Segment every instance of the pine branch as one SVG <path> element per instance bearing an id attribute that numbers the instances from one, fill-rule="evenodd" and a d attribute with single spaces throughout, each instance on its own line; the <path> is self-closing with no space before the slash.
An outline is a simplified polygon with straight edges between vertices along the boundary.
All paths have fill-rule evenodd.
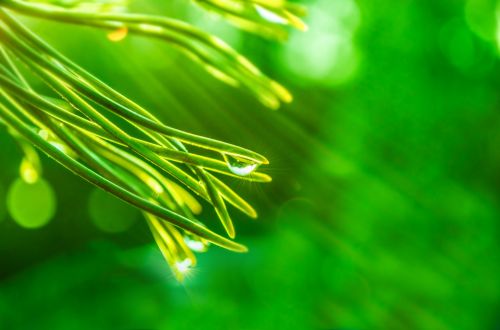
<path id="1" fill-rule="evenodd" d="M 57 5 L 56 0 L 49 3 L 13 0 L 0 0 L 0 118 L 25 151 L 20 174 L 27 180 L 35 181 L 42 172 L 34 146 L 77 175 L 138 208 L 142 211 L 158 245 L 177 278 L 181 281 L 188 268 L 196 264 L 196 259 L 192 251 L 201 252 L 211 243 L 238 252 L 246 252 L 245 247 L 212 231 L 195 218 L 202 209 L 196 197 L 203 199 L 214 208 L 229 237 L 234 238 L 236 233 L 226 203 L 230 204 L 251 217 L 256 217 L 257 213 L 247 202 L 211 172 L 255 182 L 269 182 L 271 178 L 257 169 L 269 163 L 264 156 L 242 147 L 185 132 L 165 125 L 150 112 L 127 98 L 64 56 L 19 22 L 12 13 L 16 13 L 71 24 L 83 25 L 158 38 L 176 46 L 218 79 L 249 90 L 268 107 L 277 108 L 281 102 L 289 102 L 292 98 L 286 89 L 263 74 L 245 58 L 219 39 L 183 22 L 165 17 L 109 11 L 114 6 L 123 4 L 118 1 L 98 3 L 92 12 L 78 0 L 70 8 Z M 288 19 L 290 24 L 294 25 L 291 16 L 295 7 L 290 5 L 280 6 L 275 2 L 248 1 L 233 1 L 246 8 L 259 6 Z M 44 95 L 31 87 L 42 84 L 50 87 L 58 98 Z M 19 66 L 27 67 L 35 78 L 28 79 L 22 75 Z M 126 124 L 115 124 L 115 117 L 121 118 Z M 245 14 L 245 19 L 251 20 L 252 16 Z"/>

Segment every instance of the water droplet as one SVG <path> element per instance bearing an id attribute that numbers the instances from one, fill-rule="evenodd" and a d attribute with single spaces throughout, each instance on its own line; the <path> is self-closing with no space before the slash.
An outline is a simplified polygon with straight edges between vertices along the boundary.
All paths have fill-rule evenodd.
<path id="1" fill-rule="evenodd" d="M 274 12 L 263 7 L 259 5 L 254 5 L 255 8 L 258 13 L 261 17 L 269 22 L 279 24 L 286 24 L 289 22 L 288 21 L 279 15 Z"/>
<path id="2" fill-rule="evenodd" d="M 55 137 L 53 133 L 47 130 L 43 129 L 41 129 L 38 133 L 39 136 L 56 148 L 60 151 L 66 154 L 73 156 L 71 149 L 70 149 L 61 141 Z"/>
<path id="3" fill-rule="evenodd" d="M 175 264 L 176 271 L 183 275 L 187 273 L 192 265 L 192 260 L 190 259 L 185 259 L 181 261 L 177 261 Z"/>
<path id="4" fill-rule="evenodd" d="M 246 176 L 250 174 L 256 170 L 258 166 L 258 164 L 254 162 L 234 157 L 234 156 L 223 154 L 225 155 L 223 155 L 229 170 L 233 173 L 240 176 Z"/>
<path id="5" fill-rule="evenodd" d="M 127 37 L 128 33 L 128 27 L 124 26 L 122 26 L 108 33 L 107 36 L 108 40 L 112 41 L 113 42 L 118 42 L 123 40 Z"/>
<path id="6" fill-rule="evenodd" d="M 184 236 L 184 241 L 186 244 L 192 251 L 197 252 L 206 252 L 208 248 L 208 243 L 199 238 L 195 236 Z"/>
<path id="7" fill-rule="evenodd" d="M 40 175 L 39 170 L 37 170 L 36 166 L 30 160 L 25 157 L 22 161 L 19 169 L 21 178 L 27 183 L 30 184 L 34 184 L 39 179 Z"/>

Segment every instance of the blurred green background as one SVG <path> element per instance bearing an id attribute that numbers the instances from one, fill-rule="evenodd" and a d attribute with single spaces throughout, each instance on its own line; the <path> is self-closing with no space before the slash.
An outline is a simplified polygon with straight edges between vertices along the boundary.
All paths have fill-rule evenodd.
<path id="1" fill-rule="evenodd" d="M 266 171 L 275 178 L 269 185 L 235 183 L 238 190 L 260 211 L 257 222 L 234 213 L 239 240 L 251 248 L 247 255 L 236 254 L 214 247 L 199 257 L 199 265 L 183 284 L 176 283 L 138 212 L 80 180 L 44 156 L 44 183 L 30 188 L 17 181 L 22 153 L 3 130 L 0 136 L 0 232 L 0 329 L 314 329 L 343 330 L 366 329 L 500 329 L 500 67 L 500 4 L 497 0 L 429 1 L 309 0 L 308 33 L 292 32 L 288 43 L 273 42 L 241 32 L 183 0 L 168 1 L 132 0 L 132 8 L 140 12 L 162 13 L 185 19 L 224 38 L 294 93 L 296 102 L 276 112 L 266 110 L 248 94 L 223 85 L 167 45 L 134 36 L 117 43 L 110 42 L 103 31 L 32 20 L 24 20 L 70 58 L 160 116 L 168 125 L 248 147 L 269 157 L 271 164 Z M 15 212 L 31 215 L 34 222 L 20 224 L 12 219 Z"/>

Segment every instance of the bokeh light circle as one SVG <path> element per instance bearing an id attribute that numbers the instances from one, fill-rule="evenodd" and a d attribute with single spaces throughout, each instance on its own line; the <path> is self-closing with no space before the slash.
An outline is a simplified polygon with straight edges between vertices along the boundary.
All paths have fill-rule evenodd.
<path id="1" fill-rule="evenodd" d="M 354 36 L 361 22 L 360 11 L 355 1 L 351 0 L 340 1 L 324 0 L 319 0 L 311 4 L 308 19 L 309 29 L 307 33 L 296 31 L 292 32 L 288 43 L 282 54 L 284 69 L 296 77 L 300 78 L 302 82 L 312 82 L 330 85 L 339 85 L 345 83 L 355 75 L 360 61 L 360 54 L 354 42 Z"/>
<path id="2" fill-rule="evenodd" d="M 7 208 L 10 215 L 15 222 L 24 228 L 33 229 L 39 228 L 45 226 L 54 216 L 56 208 L 56 200 L 54 191 L 48 182 L 42 179 L 37 180 L 35 183 L 27 183 L 19 177 L 10 187 L 7 196 Z"/>
<path id="3" fill-rule="evenodd" d="M 125 231 L 130 228 L 140 215 L 139 211 L 112 195 L 100 189 L 95 189 L 90 195 L 88 206 L 89 214 L 92 221 L 96 227 L 105 232 L 112 233 L 116 233 Z"/>

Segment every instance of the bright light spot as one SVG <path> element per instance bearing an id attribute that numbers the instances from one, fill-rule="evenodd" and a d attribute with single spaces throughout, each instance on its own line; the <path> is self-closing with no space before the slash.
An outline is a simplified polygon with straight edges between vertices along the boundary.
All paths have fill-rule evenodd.
<path id="1" fill-rule="evenodd" d="M 231 172 L 237 175 L 242 176 L 246 176 L 252 173 L 257 168 L 257 164 L 248 164 L 244 166 L 230 166 L 229 168 Z"/>
<path id="2" fill-rule="evenodd" d="M 319 0 L 312 6 L 308 17 L 310 28 L 308 33 L 293 32 L 289 43 L 284 52 L 284 64 L 287 70 L 297 77 L 307 81 L 317 81 L 327 84 L 341 84 L 352 78 L 357 69 L 359 60 L 358 52 L 353 42 L 354 34 L 360 23 L 360 11 L 354 0 Z"/>
<path id="3" fill-rule="evenodd" d="M 192 251 L 197 252 L 204 252 L 207 250 L 207 246 L 201 241 L 199 240 L 195 240 L 187 236 L 185 236 L 184 239 L 184 241 L 186 244 Z"/>
<path id="4" fill-rule="evenodd" d="M 42 179 L 33 184 L 29 184 L 18 178 L 10 187 L 7 197 L 7 207 L 10 214 L 16 223 L 25 228 L 33 229 L 42 227 L 50 221 L 54 215 L 56 207 L 56 202 L 55 195 L 49 183 Z"/>
<path id="5" fill-rule="evenodd" d="M 131 227 L 140 216 L 140 214 L 136 209 L 122 201 L 116 197 L 100 189 L 95 189 L 90 195 L 88 207 L 91 220 L 92 220 L 96 227 L 105 232 L 112 233 L 116 233 L 125 231 Z"/>
<path id="6" fill-rule="evenodd" d="M 289 23 L 283 18 L 271 11 L 259 5 L 255 5 L 254 7 L 261 17 L 268 21 L 268 22 L 280 24 L 285 24 Z"/>
<path id="7" fill-rule="evenodd" d="M 226 162 L 226 164 L 229 170 L 233 173 L 240 176 L 246 176 L 252 173 L 257 169 L 258 165 L 257 163 L 248 161 L 247 160 L 243 160 L 230 155 L 224 154 L 223 155 L 223 156 Z"/>
<path id="8" fill-rule="evenodd" d="M 190 269 L 190 268 L 192 265 L 192 260 L 190 259 L 184 259 L 184 260 L 176 262 L 175 265 L 176 270 L 180 273 L 182 274 L 186 274 Z"/>

